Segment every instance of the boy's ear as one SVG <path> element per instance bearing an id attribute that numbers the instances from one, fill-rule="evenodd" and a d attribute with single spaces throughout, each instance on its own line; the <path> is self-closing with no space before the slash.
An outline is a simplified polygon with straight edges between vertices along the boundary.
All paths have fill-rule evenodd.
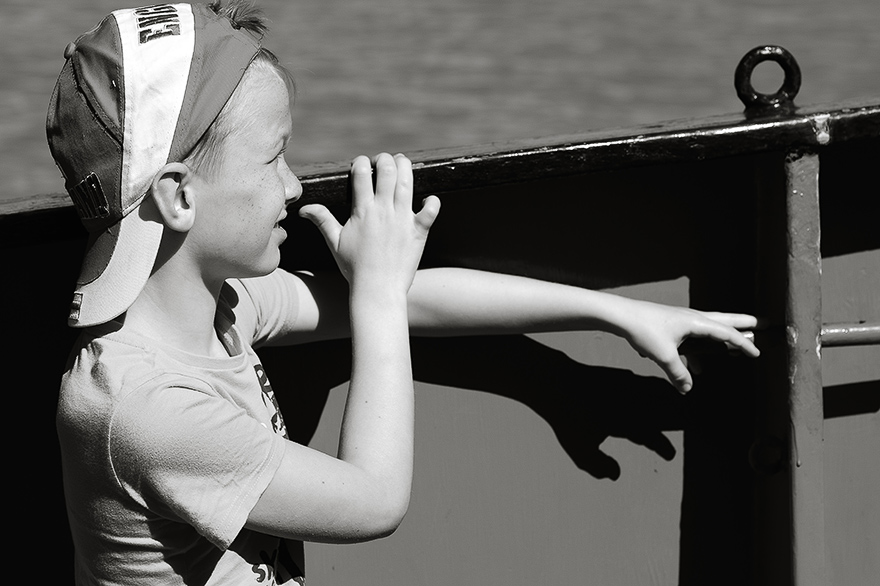
<path id="1" fill-rule="evenodd" d="M 165 164 L 154 176 L 151 186 L 153 200 L 167 227 L 178 232 L 189 232 L 195 220 L 195 200 L 192 183 L 195 174 L 186 164 L 177 162 Z"/>

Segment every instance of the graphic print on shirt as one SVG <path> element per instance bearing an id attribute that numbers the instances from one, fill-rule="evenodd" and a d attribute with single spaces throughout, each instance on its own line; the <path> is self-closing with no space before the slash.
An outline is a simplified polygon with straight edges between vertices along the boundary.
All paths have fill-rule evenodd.
<path id="1" fill-rule="evenodd" d="M 303 573 L 295 562 L 293 562 L 282 543 L 281 548 L 270 553 L 261 550 L 260 556 L 263 563 L 251 566 L 256 582 L 262 586 L 305 586 L 306 582 Z"/>
<path id="2" fill-rule="evenodd" d="M 264 403 L 272 415 L 271 419 L 275 433 L 282 435 L 285 439 L 289 439 L 286 427 L 274 392 L 269 381 L 264 368 L 259 363 L 254 367 L 262 390 Z"/>
<path id="3" fill-rule="evenodd" d="M 278 549 L 271 552 L 261 551 L 260 555 L 262 563 L 253 565 L 252 569 L 256 583 L 262 586 L 273 586 L 278 584 L 294 586 L 306 586 L 304 574 L 287 549 L 288 545 L 297 544 L 301 555 L 302 542 L 287 542 L 280 540 Z M 273 431 L 289 439 L 286 427 L 276 398 L 264 368 L 259 363 L 254 367 L 262 392 L 263 401 L 268 411 L 272 414 L 271 419 L 273 427 Z"/>

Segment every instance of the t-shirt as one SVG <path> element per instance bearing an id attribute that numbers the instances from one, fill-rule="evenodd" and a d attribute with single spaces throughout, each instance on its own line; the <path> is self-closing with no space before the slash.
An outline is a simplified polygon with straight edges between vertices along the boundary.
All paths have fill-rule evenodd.
<path id="1" fill-rule="evenodd" d="M 84 330 L 74 350 L 62 382 L 57 415 L 57 426 L 61 447 L 65 498 L 75 550 L 75 573 L 77 585 L 141 584 L 262 585 L 303 580 L 280 539 L 244 529 L 245 520 L 280 465 L 287 433 L 271 387 L 253 347 L 284 335 L 296 321 L 298 301 L 292 276 L 279 269 L 267 277 L 230 281 L 223 287 L 214 326 L 230 356 L 222 358 L 200 356 L 121 330 L 117 321 Z"/>

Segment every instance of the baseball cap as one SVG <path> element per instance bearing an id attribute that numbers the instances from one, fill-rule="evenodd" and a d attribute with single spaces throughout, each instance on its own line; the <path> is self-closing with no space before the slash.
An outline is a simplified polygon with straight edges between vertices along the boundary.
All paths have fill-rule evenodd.
<path id="1" fill-rule="evenodd" d="M 152 272 L 164 227 L 154 206 L 142 206 L 154 176 L 165 163 L 183 160 L 201 138 L 235 90 L 247 68 L 260 49 L 260 39 L 202 4 L 166 4 L 115 11 L 64 49 L 65 62 L 50 101 L 47 119 L 47 134 L 50 150 L 65 180 L 65 187 L 89 236 L 67 323 L 74 327 L 85 327 L 110 321 L 125 312 L 136 299 Z"/>

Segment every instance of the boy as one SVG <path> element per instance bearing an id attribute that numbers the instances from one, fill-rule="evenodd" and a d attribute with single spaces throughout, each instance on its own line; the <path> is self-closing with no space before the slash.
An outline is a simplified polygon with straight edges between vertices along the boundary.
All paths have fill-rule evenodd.
<path id="1" fill-rule="evenodd" d="M 759 351 L 734 328 L 754 327 L 754 317 L 731 314 L 704 314 L 528 279 L 453 269 L 416 270 L 427 234 L 440 209 L 433 195 L 413 214 L 411 162 L 403 156 L 356 157 L 351 167 L 352 217 L 342 227 L 322 205 L 309 205 L 300 211 L 320 229 L 348 285 L 347 306 L 311 292 L 302 278 L 278 269 L 286 206 L 301 195 L 301 186 L 283 158 L 291 133 L 288 78 L 273 55 L 260 46 L 264 24 L 248 5 L 211 6 L 178 4 L 117 11 L 65 49 L 66 60 L 50 104 L 47 131 L 50 148 L 91 238 L 71 308 L 70 325 L 83 328 L 62 383 L 57 419 L 68 513 L 75 546 L 77 584 L 262 584 L 304 580 L 281 540 L 363 541 L 393 533 L 407 509 L 412 474 L 413 396 L 408 340 L 410 333 L 514 332 L 599 328 L 624 336 L 640 353 L 660 363 L 680 392 L 689 390 L 692 381 L 676 350 L 686 336 L 713 336 L 755 357 Z M 253 346 L 293 343 L 351 335 L 354 361 L 337 459 L 289 441 L 272 392 Z"/>

